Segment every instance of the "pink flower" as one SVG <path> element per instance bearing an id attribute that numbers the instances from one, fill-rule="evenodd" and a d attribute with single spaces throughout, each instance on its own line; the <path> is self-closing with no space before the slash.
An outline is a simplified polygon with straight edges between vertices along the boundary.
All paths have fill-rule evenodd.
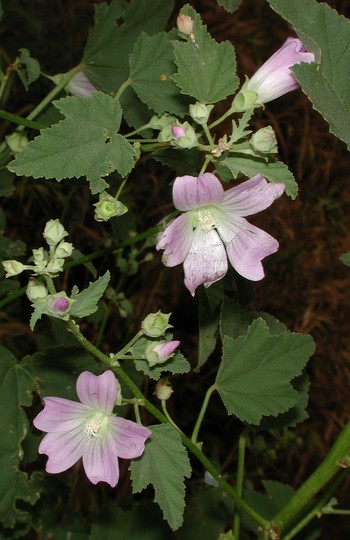
<path id="1" fill-rule="evenodd" d="M 76 73 L 69 82 L 67 86 L 67 90 L 74 95 L 79 96 L 88 97 L 92 95 L 92 93 L 97 91 L 97 88 L 92 84 L 83 71 L 79 71 L 81 72 Z"/>
<path id="2" fill-rule="evenodd" d="M 257 96 L 257 102 L 261 104 L 269 102 L 299 87 L 298 83 L 293 72 L 289 69 L 294 65 L 304 62 L 315 62 L 315 57 L 313 53 L 307 52 L 302 43 L 298 38 L 289 37 L 285 42 L 280 49 L 275 52 L 256 72 L 247 83 L 244 90 L 256 92 Z"/>
<path id="3" fill-rule="evenodd" d="M 77 380 L 76 390 L 81 403 L 58 397 L 44 397 L 45 407 L 34 420 L 35 427 L 47 433 L 41 442 L 39 448 L 39 453 L 49 455 L 45 470 L 50 473 L 59 473 L 71 468 L 82 456 L 85 472 L 91 483 L 106 482 L 115 488 L 119 478 L 119 471 L 118 458 L 131 459 L 141 456 L 144 450 L 145 441 L 151 436 L 151 431 L 136 423 L 112 414 L 118 393 L 117 381 L 112 371 L 107 371 L 100 376 L 96 376 L 88 372 L 81 373 Z"/>
<path id="4" fill-rule="evenodd" d="M 184 263 L 185 285 L 193 296 L 197 287 L 203 283 L 206 287 L 219 280 L 226 274 L 228 267 L 227 258 L 238 273 L 248 279 L 256 281 L 265 277 L 261 261 L 265 257 L 277 251 L 279 244 L 275 239 L 262 230 L 252 225 L 244 218 L 257 213 L 270 206 L 274 200 L 284 192 L 284 183 L 270 184 L 260 174 L 225 192 L 218 178 L 209 172 L 198 177 L 186 176 L 176 178 L 173 187 L 173 201 L 176 208 L 184 213 L 172 221 L 159 238 L 156 248 L 164 250 L 163 263 L 169 268 Z"/>

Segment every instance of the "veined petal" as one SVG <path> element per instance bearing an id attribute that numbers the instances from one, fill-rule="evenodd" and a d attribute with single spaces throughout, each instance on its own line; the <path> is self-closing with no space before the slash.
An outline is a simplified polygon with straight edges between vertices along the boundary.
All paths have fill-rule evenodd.
<path id="1" fill-rule="evenodd" d="M 176 208 L 181 211 L 185 211 L 200 207 L 201 206 L 211 204 L 216 204 L 221 202 L 224 194 L 224 190 L 218 178 L 210 173 L 204 173 L 198 177 L 188 176 L 177 177 L 174 182 L 173 189 L 173 203 Z"/>
<path id="2" fill-rule="evenodd" d="M 113 437 L 115 450 L 118 456 L 125 459 L 132 459 L 141 456 L 144 450 L 146 440 L 151 436 L 152 432 L 148 429 L 132 421 L 119 417 L 113 417 L 111 420 L 110 431 Z"/>
<path id="3" fill-rule="evenodd" d="M 33 423 L 36 428 L 46 432 L 65 432 L 73 429 L 81 425 L 86 419 L 91 409 L 89 406 L 63 398 L 53 397 L 45 397 L 44 399 L 45 407 L 37 416 L 33 421 Z"/>
<path id="4" fill-rule="evenodd" d="M 78 378 L 76 387 L 78 396 L 82 403 L 89 406 L 94 409 L 98 409 L 107 413 L 111 413 L 114 407 L 117 397 L 117 393 L 118 393 L 116 380 L 112 371 L 108 370 L 99 376 L 96 376 L 91 373 L 86 371 L 81 373 Z"/>
<path id="5" fill-rule="evenodd" d="M 241 216 L 243 217 L 253 215 L 269 207 L 275 199 L 281 196 L 285 188 L 284 184 L 280 183 L 268 183 L 262 175 L 259 174 L 254 177 L 226 191 L 222 203 L 218 207 L 225 212 L 226 218 L 228 221 L 231 215 Z"/>
<path id="6" fill-rule="evenodd" d="M 164 251 L 162 262 L 168 267 L 172 267 L 182 263 L 186 257 L 191 245 L 193 236 L 192 221 L 192 216 L 186 213 L 179 216 L 170 223 L 162 234 L 156 246 L 157 250 L 163 249 Z"/>
<path id="7" fill-rule="evenodd" d="M 50 473 L 59 473 L 68 469 L 78 461 L 82 456 L 86 444 L 90 442 L 81 428 L 77 428 L 66 432 L 49 433 L 44 437 L 39 446 L 38 452 L 41 454 L 47 454 L 49 458 L 46 465 L 46 471 Z"/>
<path id="8" fill-rule="evenodd" d="M 119 478 L 119 469 L 118 458 L 114 443 L 113 437 L 109 434 L 105 434 L 102 438 L 94 438 L 93 440 L 89 440 L 89 444 L 84 447 L 83 456 L 83 464 L 85 472 L 88 478 L 93 484 L 97 484 L 99 482 L 106 482 L 112 486 L 110 487 L 115 487 Z"/>
<path id="9" fill-rule="evenodd" d="M 219 280 L 226 274 L 228 266 L 226 252 L 223 244 L 217 232 L 213 229 L 204 232 L 200 226 L 194 230 L 192 245 L 184 262 L 184 269 L 185 277 L 184 281 L 185 285 L 193 296 L 197 287 L 203 283 L 206 287 Z"/>
<path id="10" fill-rule="evenodd" d="M 261 280 L 264 276 L 264 270 L 260 260 L 277 251 L 279 246 L 278 241 L 264 231 L 252 225 L 242 218 L 242 226 L 239 232 L 236 236 L 230 243 L 226 245 L 227 254 L 230 262 L 237 272 L 244 277 L 250 280 L 255 281 Z"/>

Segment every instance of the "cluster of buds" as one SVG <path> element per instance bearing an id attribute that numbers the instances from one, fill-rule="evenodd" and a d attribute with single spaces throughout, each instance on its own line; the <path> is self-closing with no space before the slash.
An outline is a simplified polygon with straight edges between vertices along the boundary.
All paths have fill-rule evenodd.
<path id="1" fill-rule="evenodd" d="M 64 239 L 68 234 L 58 219 L 51 220 L 46 224 L 43 235 L 49 247 L 49 252 L 42 247 L 37 249 L 33 249 L 33 264 L 29 265 L 25 265 L 15 260 L 7 260 L 2 263 L 6 271 L 6 277 L 12 277 L 19 274 L 25 270 L 31 270 L 34 275 L 44 275 L 54 277 L 63 270 L 65 258 L 71 256 L 73 249 L 73 245 Z"/>
<path id="2" fill-rule="evenodd" d="M 113 217 L 120 216 L 126 213 L 128 209 L 125 205 L 115 198 L 106 192 L 104 192 L 99 195 L 99 201 L 94 204 L 95 208 L 95 220 L 100 222 L 103 221 L 107 221 Z"/>

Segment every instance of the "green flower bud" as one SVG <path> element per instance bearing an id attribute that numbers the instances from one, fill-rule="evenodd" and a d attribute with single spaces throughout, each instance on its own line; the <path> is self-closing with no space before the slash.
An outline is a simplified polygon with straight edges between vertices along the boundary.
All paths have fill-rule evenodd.
<path id="1" fill-rule="evenodd" d="M 41 248 L 35 249 L 32 250 L 33 255 L 34 263 L 37 264 L 44 262 L 46 259 L 44 250 L 41 246 Z"/>
<path id="2" fill-rule="evenodd" d="M 156 313 L 151 313 L 146 316 L 146 318 L 142 321 L 141 328 L 144 334 L 149 337 L 156 338 L 160 337 L 164 335 L 167 329 L 171 328 L 172 326 L 168 324 L 171 313 L 165 314 L 160 311 Z"/>
<path id="3" fill-rule="evenodd" d="M 168 379 L 169 378 L 161 378 L 157 383 L 155 388 L 154 395 L 159 399 L 163 401 L 169 399 L 173 391 L 171 384 Z"/>
<path id="4" fill-rule="evenodd" d="M 6 260 L 2 262 L 2 263 L 6 272 L 5 278 L 9 278 L 7 277 L 12 277 L 19 274 L 23 271 L 27 269 L 32 269 L 32 267 L 27 265 L 23 265 L 23 264 L 15 260 Z"/>
<path id="5" fill-rule="evenodd" d="M 23 133 L 22 133 L 15 132 L 10 135 L 6 137 L 5 137 L 7 145 L 8 145 L 13 154 L 16 154 L 22 151 L 29 143 L 27 136 Z"/>
<path id="6" fill-rule="evenodd" d="M 163 142 L 170 141 L 172 145 L 183 149 L 192 148 L 197 145 L 197 136 L 193 128 L 188 123 L 187 121 L 182 124 L 178 124 L 168 125 L 164 127 L 161 131 L 158 136 L 158 141 Z"/>
<path id="7" fill-rule="evenodd" d="M 71 303 L 70 300 L 64 292 L 63 292 L 48 296 L 48 304 L 47 302 L 48 310 L 48 314 L 54 317 L 59 318 L 64 320 L 68 320 L 69 316 L 69 311 Z"/>
<path id="8" fill-rule="evenodd" d="M 36 300 L 45 298 L 48 296 L 48 292 L 46 287 L 45 284 L 33 278 L 32 277 L 29 281 L 26 292 L 27 296 L 31 302 L 35 302 Z"/>
<path id="9" fill-rule="evenodd" d="M 44 231 L 43 235 L 47 243 L 51 246 L 55 246 L 61 242 L 68 234 L 65 230 L 62 224 L 61 224 L 58 219 L 55 220 L 51 220 L 47 222 Z"/>
<path id="10" fill-rule="evenodd" d="M 202 103 L 198 102 L 194 103 L 196 104 L 191 104 L 189 107 L 189 111 L 191 116 L 194 121 L 201 125 L 207 123 L 210 113 L 213 108 L 213 105 L 206 105 Z"/>
<path id="11" fill-rule="evenodd" d="M 145 353 L 145 357 L 151 368 L 155 365 L 161 364 L 165 362 L 169 359 L 174 356 L 176 350 L 180 343 L 181 342 L 177 340 L 167 341 L 159 341 L 149 342 L 146 348 Z"/>
<path id="12" fill-rule="evenodd" d="M 54 259 L 47 264 L 45 269 L 44 270 L 44 274 L 49 274 L 56 275 L 63 270 L 64 263 L 64 259 Z"/>
<path id="13" fill-rule="evenodd" d="M 267 126 L 254 133 L 251 138 L 250 142 L 255 151 L 262 153 L 275 153 L 278 151 L 277 146 L 277 142 L 275 134 L 272 126 Z"/>
<path id="14" fill-rule="evenodd" d="M 98 202 L 93 205 L 96 207 L 95 212 L 95 217 L 96 221 L 107 221 L 111 218 L 116 216 L 120 216 L 124 214 L 128 211 L 127 207 L 119 201 L 104 191 L 100 196 Z"/>
<path id="15" fill-rule="evenodd" d="M 161 130 L 166 126 L 176 123 L 177 120 L 176 117 L 166 114 L 165 114 L 160 117 L 156 115 L 153 116 L 148 124 L 151 129 L 160 130 Z"/>
<path id="16" fill-rule="evenodd" d="M 73 250 L 73 245 L 70 243 L 63 241 L 56 247 L 55 252 L 55 258 L 64 258 L 68 257 L 72 254 Z"/>

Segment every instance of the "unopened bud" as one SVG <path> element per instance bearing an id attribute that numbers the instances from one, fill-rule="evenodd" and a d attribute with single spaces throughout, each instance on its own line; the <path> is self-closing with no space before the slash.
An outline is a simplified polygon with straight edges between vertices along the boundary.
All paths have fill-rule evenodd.
<path id="1" fill-rule="evenodd" d="M 33 278 L 32 277 L 29 281 L 26 292 L 27 296 L 31 302 L 35 302 L 36 300 L 45 298 L 48 296 L 48 292 L 46 287 L 45 284 Z"/>
<path id="2" fill-rule="evenodd" d="M 63 226 L 58 219 L 54 220 L 47 221 L 44 231 L 43 235 L 47 243 L 51 246 L 55 246 L 62 241 L 64 237 L 68 235 Z"/>
<path id="3" fill-rule="evenodd" d="M 155 388 L 154 395 L 159 399 L 163 401 L 169 399 L 172 393 L 174 392 L 168 378 L 161 378 L 157 383 Z"/>
<path id="4" fill-rule="evenodd" d="M 99 201 L 93 205 L 96 207 L 95 212 L 95 217 L 96 221 L 107 221 L 111 218 L 116 216 L 120 216 L 124 214 L 128 211 L 127 207 L 119 201 L 107 193 L 105 192 L 100 194 Z"/>
<path id="5" fill-rule="evenodd" d="M 8 145 L 13 154 L 16 154 L 22 151 L 27 146 L 29 142 L 27 136 L 23 133 L 19 132 L 15 132 L 10 135 L 6 137 L 5 137 L 7 145 Z"/>
<path id="6" fill-rule="evenodd" d="M 149 337 L 156 338 L 160 337 L 164 335 L 167 329 L 171 328 L 171 325 L 168 325 L 171 314 L 165 314 L 160 311 L 148 314 L 144 320 L 142 321 L 141 328 L 144 334 Z"/>
<path id="7" fill-rule="evenodd" d="M 68 242 L 62 241 L 57 247 L 55 250 L 55 257 L 59 258 L 63 258 L 68 257 L 72 254 L 73 250 L 73 246 L 72 244 Z"/>
<path id="8" fill-rule="evenodd" d="M 165 114 L 160 117 L 156 115 L 153 116 L 148 124 L 151 129 L 160 130 L 161 130 L 166 126 L 170 125 L 176 122 L 176 117 L 175 117 L 171 115 Z"/>
<path id="9" fill-rule="evenodd" d="M 185 136 L 185 130 L 183 126 L 179 125 L 173 125 L 171 128 L 172 135 L 177 139 L 178 139 Z"/>
<path id="10" fill-rule="evenodd" d="M 55 297 L 51 302 L 49 306 L 49 310 L 51 314 L 59 317 L 66 314 L 69 309 L 70 305 L 70 302 L 68 298 L 64 295 L 60 295 L 60 296 Z"/>
<path id="11" fill-rule="evenodd" d="M 5 278 L 11 277 L 20 274 L 23 270 L 30 269 L 33 267 L 25 265 L 15 260 L 7 260 L 2 262 L 3 265 L 5 269 L 6 273 Z"/>
<path id="12" fill-rule="evenodd" d="M 192 18 L 189 16 L 183 14 L 179 14 L 177 18 L 177 27 L 179 31 L 183 34 L 187 35 L 191 35 L 193 31 L 194 22 Z"/>
<path id="13" fill-rule="evenodd" d="M 257 131 L 257 132 L 252 135 L 250 142 L 255 151 L 263 153 L 275 153 L 278 151 L 277 146 L 277 142 L 275 134 L 272 126 L 267 126 Z"/>
<path id="14" fill-rule="evenodd" d="M 189 110 L 190 114 L 194 121 L 201 125 L 206 124 L 208 120 L 211 111 L 213 107 L 213 105 L 206 105 L 203 103 L 198 102 L 189 106 Z"/>
<path id="15" fill-rule="evenodd" d="M 165 362 L 169 359 L 175 355 L 175 351 L 180 344 L 180 341 L 175 340 L 173 341 L 149 342 L 146 348 L 145 355 L 146 359 L 151 367 Z"/>

